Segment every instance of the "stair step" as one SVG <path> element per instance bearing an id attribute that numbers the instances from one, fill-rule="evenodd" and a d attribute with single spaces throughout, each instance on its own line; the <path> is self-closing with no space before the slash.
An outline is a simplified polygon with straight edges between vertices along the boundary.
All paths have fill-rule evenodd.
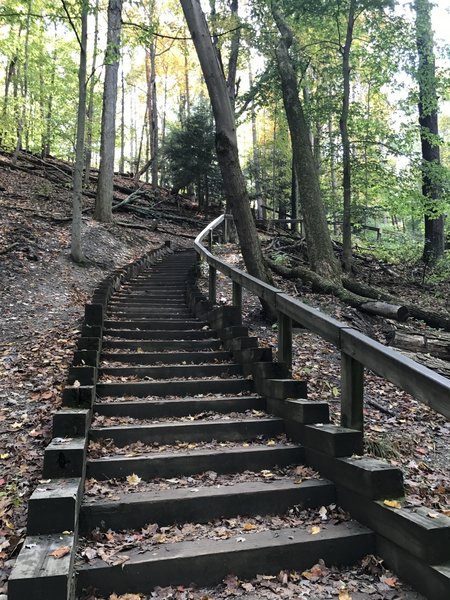
<path id="1" fill-rule="evenodd" d="M 141 378 L 148 377 L 154 379 L 161 379 L 189 377 L 193 378 L 242 374 L 242 367 L 238 364 L 207 364 L 203 365 L 184 365 L 153 367 L 102 367 L 99 371 L 99 377 L 110 377 L 114 378 L 136 376 Z"/>
<path id="2" fill-rule="evenodd" d="M 157 523 L 162 526 L 185 522 L 206 522 L 215 518 L 226 518 L 241 514 L 244 506 L 247 515 L 278 514 L 283 513 L 293 506 L 312 507 L 328 505 L 335 502 L 335 486 L 327 480 L 310 479 L 296 484 L 292 479 L 269 482 L 251 481 L 228 486 L 206 486 L 199 488 L 183 488 L 149 492 L 119 493 L 117 500 L 95 498 L 84 503 L 81 509 L 80 522 L 81 533 L 86 533 L 98 527 L 102 530 L 137 529 L 151 523 Z"/>
<path id="3" fill-rule="evenodd" d="M 265 531 L 245 536 L 243 543 L 241 536 L 226 540 L 201 539 L 190 542 L 181 542 L 154 546 L 146 551 L 130 549 L 125 552 L 128 559 L 119 567 L 110 566 L 98 559 L 88 564 L 78 564 L 77 590 L 95 588 L 98 593 L 106 596 L 112 592 L 119 594 L 127 592 L 147 593 L 157 586 L 188 585 L 192 582 L 199 582 L 203 585 L 214 585 L 230 573 L 242 578 L 251 577 L 258 573 L 276 574 L 283 569 L 293 569 L 302 572 L 321 559 L 327 564 L 352 564 L 365 555 L 375 553 L 375 534 L 353 521 L 340 524 L 323 526 L 318 534 L 313 536 L 307 528 L 287 528 L 276 531 Z"/>
<path id="4" fill-rule="evenodd" d="M 170 330 L 174 329 L 179 330 L 188 330 L 201 329 L 204 327 L 208 327 L 208 323 L 205 321 L 194 320 L 192 319 L 183 321 L 185 323 L 179 323 L 172 320 L 164 320 L 156 319 L 152 320 L 120 321 L 108 320 L 104 320 L 104 327 L 107 329 L 126 329 L 130 330 L 134 329 L 139 330 Z"/>
<path id="5" fill-rule="evenodd" d="M 259 471 L 263 469 L 269 469 L 274 466 L 285 466 L 293 464 L 302 464 L 304 456 L 304 450 L 301 446 L 275 444 L 274 446 L 258 445 L 251 447 L 238 446 L 229 448 L 191 450 L 187 452 L 165 452 L 129 457 L 121 455 L 116 455 L 105 458 L 89 459 L 87 463 L 87 477 L 102 480 L 125 477 L 133 473 L 146 480 L 158 477 L 168 478 L 183 475 L 190 475 L 207 471 L 214 471 L 218 473 L 235 473 L 245 470 Z"/>
<path id="6" fill-rule="evenodd" d="M 168 307 L 164 302 L 160 305 L 139 307 L 131 307 L 129 306 L 124 308 L 116 307 L 112 307 L 108 314 L 134 314 L 138 315 L 141 314 L 148 315 L 148 318 L 152 318 L 151 315 L 161 316 L 178 315 L 184 315 L 192 317 L 192 312 L 183 305 L 185 307 L 177 308 Z"/>
<path id="7" fill-rule="evenodd" d="M 168 422 L 146 425 L 126 425 L 94 428 L 90 429 L 90 439 L 94 441 L 102 439 L 111 439 L 118 448 L 140 441 L 145 444 L 173 444 L 177 442 L 228 441 L 234 442 L 257 438 L 258 436 L 269 437 L 278 435 L 284 432 L 284 420 L 277 418 L 254 418 L 254 419 L 214 421 L 198 421 L 187 423 L 178 423 Z"/>
<path id="8" fill-rule="evenodd" d="M 238 396 L 234 397 L 216 397 L 172 399 L 160 399 L 149 401 L 138 400 L 122 402 L 98 402 L 94 404 L 94 412 L 100 415 L 108 416 L 129 417 L 145 419 L 168 417 L 179 417 L 211 411 L 218 413 L 243 412 L 250 409 L 261 410 L 266 406 L 264 399 L 257 396 Z"/>
<path id="9" fill-rule="evenodd" d="M 186 308 L 186 302 L 182 299 L 169 298 L 165 296 L 156 297 L 151 295 L 145 298 L 140 297 L 136 298 L 121 298 L 112 300 L 109 304 L 109 307 L 117 309 L 122 308 L 144 308 L 148 307 L 152 308 L 155 306 L 164 306 L 172 308 Z"/>
<path id="10" fill-rule="evenodd" d="M 173 364 L 192 363 L 196 364 L 213 361 L 220 362 L 231 360 L 231 355 L 225 351 L 219 351 L 175 352 L 136 352 L 132 353 L 120 352 L 115 353 L 111 352 L 103 352 L 102 357 L 104 361 L 111 361 L 132 364 L 153 364 L 157 363 L 168 364 Z"/>
<path id="11" fill-rule="evenodd" d="M 117 348 L 132 349 L 139 352 L 139 349 L 143 351 L 149 351 L 178 350 L 186 349 L 186 351 L 195 350 L 219 350 L 221 347 L 221 342 L 218 340 L 184 340 L 172 341 L 137 341 L 115 340 L 105 340 L 102 345 L 105 349 Z"/>
<path id="12" fill-rule="evenodd" d="M 209 380 L 178 380 L 154 382 L 107 383 L 99 383 L 97 386 L 97 394 L 99 397 L 112 396 L 123 396 L 127 395 L 141 397 L 157 395 L 162 396 L 173 395 L 177 396 L 198 394 L 219 393 L 235 393 L 251 391 L 253 386 L 253 381 L 242 379 L 211 379 Z"/>
<path id="13" fill-rule="evenodd" d="M 113 338 L 124 338 L 130 340 L 185 340 L 217 339 L 217 335 L 215 331 L 210 329 L 204 330 L 149 330 L 104 329 L 103 335 Z"/>

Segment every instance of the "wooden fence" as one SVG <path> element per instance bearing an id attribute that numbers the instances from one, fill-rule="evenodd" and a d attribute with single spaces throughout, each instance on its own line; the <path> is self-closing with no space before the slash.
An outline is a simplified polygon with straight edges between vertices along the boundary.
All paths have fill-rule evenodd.
<path id="1" fill-rule="evenodd" d="M 226 236 L 228 218 L 222 215 L 212 222 L 197 236 L 194 245 L 200 259 L 204 259 L 209 264 L 209 298 L 212 303 L 216 303 L 216 275 L 218 270 L 232 281 L 232 303 L 242 311 L 242 292 L 243 288 L 269 303 L 278 314 L 278 360 L 292 366 L 292 323 L 298 323 L 303 327 L 331 343 L 341 351 L 341 422 L 343 426 L 363 431 L 364 370 L 368 369 L 394 384 L 437 412 L 450 419 L 450 380 L 425 367 L 316 309 L 311 307 L 235 267 L 214 256 L 211 251 L 214 233 Z M 203 243 L 208 236 L 209 242 L 209 250 Z M 224 232 L 215 229 L 223 225 Z"/>

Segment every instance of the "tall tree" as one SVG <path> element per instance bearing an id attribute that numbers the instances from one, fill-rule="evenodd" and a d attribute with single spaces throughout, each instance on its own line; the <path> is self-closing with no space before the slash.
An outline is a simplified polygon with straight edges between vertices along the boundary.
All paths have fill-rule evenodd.
<path id="1" fill-rule="evenodd" d="M 283 16 L 276 6 L 272 4 L 272 13 L 280 33 L 280 37 L 276 52 L 277 61 L 280 77 L 284 104 L 290 131 L 293 154 L 293 161 L 298 185 L 305 230 L 308 252 L 308 258 L 312 269 L 320 273 L 324 278 L 338 279 L 340 274 L 340 268 L 334 255 L 327 223 L 325 210 L 322 202 L 317 168 L 310 141 L 310 131 L 305 116 L 302 104 L 300 100 L 297 76 L 289 54 L 289 50 L 293 42 L 293 35 Z"/>
<path id="2" fill-rule="evenodd" d="M 267 282 L 268 277 L 265 266 L 257 233 L 250 208 L 249 198 L 239 160 L 236 130 L 235 118 L 226 83 L 199 0 L 180 0 L 181 4 L 197 53 L 208 90 L 212 106 L 216 127 L 216 136 L 215 141 L 218 160 L 222 175 L 225 193 L 233 214 L 241 248 L 243 258 L 249 273 Z"/>
<path id="3" fill-rule="evenodd" d="M 342 57 L 342 79 L 343 83 L 342 104 L 342 108 L 339 123 L 342 143 L 343 179 L 343 258 L 344 270 L 351 271 L 352 255 L 351 226 L 351 169 L 350 140 L 348 130 L 349 107 L 350 101 L 350 54 L 353 37 L 353 33 L 355 22 L 356 0 L 350 0 L 347 17 L 347 24 L 345 41 L 343 46 L 339 46 Z"/>
<path id="4" fill-rule="evenodd" d="M 73 175 L 73 203 L 71 249 L 71 256 L 74 261 L 79 263 L 83 261 L 84 257 L 81 244 L 82 189 L 83 183 L 84 145 L 86 113 L 86 83 L 87 61 L 87 36 L 88 4 L 88 0 L 82 0 L 81 5 L 81 37 L 77 36 L 80 47 L 80 60 L 78 74 L 79 89 L 77 119 L 76 150 L 75 164 Z"/>
<path id="5" fill-rule="evenodd" d="M 109 0 L 108 7 L 108 17 L 107 46 L 105 54 L 105 74 L 102 117 L 100 153 L 100 166 L 94 218 L 100 222 L 112 222 L 113 177 L 114 173 L 116 104 L 117 100 L 118 74 L 120 51 L 121 27 L 122 0 Z"/>
<path id="6" fill-rule="evenodd" d="M 17 140 L 15 150 L 12 159 L 12 163 L 15 164 L 17 160 L 19 152 L 22 148 L 23 139 L 23 135 L 26 123 L 25 124 L 27 110 L 28 92 L 29 62 L 30 49 L 29 46 L 31 23 L 31 18 L 33 7 L 32 0 L 29 0 L 28 5 L 25 41 L 25 57 L 23 70 L 24 74 L 22 94 L 22 105 L 18 122 L 17 133 Z"/>
<path id="7" fill-rule="evenodd" d="M 86 139 L 85 162 L 85 183 L 87 186 L 90 180 L 90 175 L 92 156 L 93 133 L 94 119 L 94 99 L 95 85 L 97 80 L 96 69 L 98 44 L 99 28 L 99 0 L 96 0 L 94 16 L 95 20 L 92 65 L 89 84 L 89 95 L 87 113 L 87 132 Z"/>
<path id="8" fill-rule="evenodd" d="M 431 21 L 431 5 L 429 0 L 415 0 L 414 5 L 416 17 L 416 39 L 418 58 L 417 78 L 419 87 L 419 99 L 418 103 L 420 134 L 422 153 L 422 192 L 424 199 L 425 217 L 425 236 L 423 258 L 425 262 L 433 262 L 444 254 L 444 218 L 441 204 L 440 165 L 440 152 L 438 124 L 438 103 L 434 53 L 433 48 L 433 33 Z"/>

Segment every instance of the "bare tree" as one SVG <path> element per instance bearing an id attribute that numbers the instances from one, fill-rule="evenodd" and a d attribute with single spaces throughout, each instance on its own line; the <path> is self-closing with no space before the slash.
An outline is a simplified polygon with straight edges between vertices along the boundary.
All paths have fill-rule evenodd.
<path id="1" fill-rule="evenodd" d="M 100 166 L 94 218 L 99 221 L 104 222 L 112 221 L 113 180 L 114 172 L 115 140 L 116 130 L 115 126 L 118 80 L 118 73 L 120 49 L 122 0 L 109 0 L 108 7 L 108 19 L 107 46 L 105 56 L 105 75 L 103 101 L 100 152 Z"/>
<path id="2" fill-rule="evenodd" d="M 281 35 L 276 51 L 277 61 L 281 82 L 284 105 L 290 131 L 293 151 L 293 162 L 297 180 L 305 229 L 309 262 L 312 269 L 318 272 L 325 278 L 338 279 L 340 275 L 340 267 L 334 255 L 327 223 L 325 210 L 322 202 L 320 189 L 318 172 L 310 141 L 310 129 L 306 120 L 302 104 L 300 100 L 296 73 L 289 56 L 289 49 L 293 42 L 293 36 L 291 31 L 281 14 L 273 4 L 272 13 Z"/>
<path id="3" fill-rule="evenodd" d="M 216 150 L 222 175 L 225 193 L 230 205 L 234 218 L 244 261 L 249 273 L 267 282 L 268 278 L 255 225 L 250 208 L 249 198 L 239 160 L 234 112 L 230 100 L 226 83 L 199 0 L 180 0 L 183 10 L 197 53 L 208 90 L 212 106 L 216 127 Z"/>
<path id="4" fill-rule="evenodd" d="M 425 238 L 423 256 L 424 262 L 433 262 L 444 254 L 444 216 L 439 208 L 441 193 L 441 189 L 439 173 L 440 161 L 440 153 L 438 123 L 438 100 L 436 88 L 435 59 L 433 49 L 433 33 L 431 23 L 431 6 L 429 0 L 415 0 L 414 4 L 416 15 L 416 39 L 419 62 L 417 73 L 417 78 L 419 86 L 419 101 L 418 105 L 421 143 L 422 151 L 422 193 L 424 197 L 425 213 Z"/>

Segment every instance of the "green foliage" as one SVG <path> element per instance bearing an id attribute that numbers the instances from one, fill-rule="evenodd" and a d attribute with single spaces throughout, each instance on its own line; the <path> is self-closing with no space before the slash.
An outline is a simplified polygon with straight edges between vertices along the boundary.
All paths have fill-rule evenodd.
<path id="1" fill-rule="evenodd" d="M 0 101 L 0 145 L 9 151 L 15 147 L 17 140 L 17 126 L 20 116 L 24 115 L 23 147 L 33 152 L 41 152 L 45 144 L 49 142 L 51 151 L 57 156 L 67 158 L 73 151 L 76 112 L 78 55 L 78 49 L 76 39 L 63 14 L 60 3 L 33 0 L 28 33 L 28 60 L 26 56 L 27 16 L 30 4 L 24 0 L 6 0 L 0 11 L 0 63 L 3 67 L 0 72 L 0 88 L 3 96 Z"/>
<path id="2" fill-rule="evenodd" d="M 205 98 L 200 98 L 199 102 L 193 108 L 191 113 L 182 124 L 173 125 L 166 140 L 165 151 L 165 158 L 167 162 L 170 179 L 174 188 L 183 190 L 192 184 L 201 185 L 206 177 L 213 190 L 217 190 L 218 170 L 215 152 L 214 127 L 213 120 L 210 108 Z"/>

